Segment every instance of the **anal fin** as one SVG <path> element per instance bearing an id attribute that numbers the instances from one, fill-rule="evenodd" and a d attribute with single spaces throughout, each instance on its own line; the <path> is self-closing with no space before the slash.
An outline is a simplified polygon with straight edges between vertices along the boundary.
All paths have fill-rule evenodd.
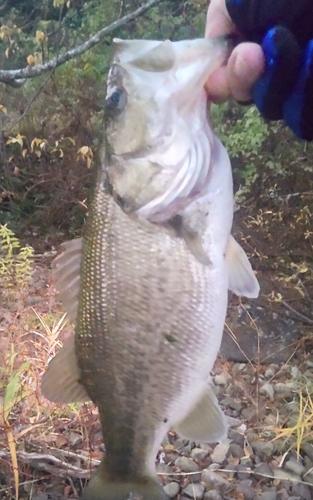
<path id="1" fill-rule="evenodd" d="M 193 441 L 204 442 L 216 442 L 221 440 L 227 435 L 227 426 L 225 417 L 219 405 L 216 397 L 211 387 L 208 386 L 195 406 L 190 412 L 185 419 L 175 426 L 175 431 L 182 437 Z"/>
<path id="2" fill-rule="evenodd" d="M 80 372 L 77 361 L 75 350 L 75 341 L 74 336 L 65 342 L 63 347 L 61 349 L 50 362 L 42 380 L 42 394 L 51 401 L 62 404 L 74 402 L 85 402 L 90 400 L 83 386 L 79 381 L 80 377 Z"/>

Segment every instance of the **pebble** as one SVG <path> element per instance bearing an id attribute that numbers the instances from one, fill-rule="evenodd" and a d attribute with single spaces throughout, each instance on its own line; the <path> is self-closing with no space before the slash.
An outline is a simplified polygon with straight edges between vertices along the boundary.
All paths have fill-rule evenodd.
<path id="1" fill-rule="evenodd" d="M 223 486 L 225 487 L 229 487 L 229 482 L 217 473 L 213 471 L 206 469 L 202 470 L 201 481 L 207 488 L 217 488 L 220 490 Z"/>
<path id="2" fill-rule="evenodd" d="M 242 447 L 244 446 L 245 438 L 243 434 L 243 433 L 233 429 L 230 429 L 229 432 L 229 437 L 233 442 L 234 443 Z"/>
<path id="3" fill-rule="evenodd" d="M 224 372 L 219 373 L 221 374 L 216 374 L 214 377 L 214 383 L 217 385 L 221 385 L 223 386 L 227 384 L 231 377 L 230 377 L 228 373 Z"/>
<path id="4" fill-rule="evenodd" d="M 221 404 L 226 407 L 229 408 L 230 408 L 239 412 L 242 408 L 242 404 L 235 399 L 235 398 L 228 396 L 221 400 Z"/>
<path id="5" fill-rule="evenodd" d="M 265 372 L 264 374 L 266 378 L 270 378 L 274 377 L 275 373 L 275 372 L 272 368 L 268 368 Z"/>
<path id="6" fill-rule="evenodd" d="M 244 408 L 241 412 L 241 416 L 245 419 L 249 421 L 256 417 L 256 410 L 251 406 Z"/>
<path id="7" fill-rule="evenodd" d="M 180 490 L 180 487 L 178 483 L 176 482 L 171 482 L 169 483 L 163 487 L 164 490 L 168 497 L 173 498 L 177 496 Z"/>
<path id="8" fill-rule="evenodd" d="M 284 465 L 284 469 L 285 469 L 297 475 L 301 476 L 305 469 L 305 466 L 303 465 L 298 461 L 292 460 L 288 460 Z"/>
<path id="9" fill-rule="evenodd" d="M 273 443 L 270 441 L 254 441 L 252 442 L 251 443 L 252 449 L 253 449 L 255 453 L 263 453 L 267 456 L 269 457 L 272 456 L 275 448 L 274 443 Z"/>
<path id="10" fill-rule="evenodd" d="M 225 461 L 227 452 L 228 452 L 230 444 L 227 442 L 224 442 L 217 444 L 211 456 L 212 462 L 219 463 L 217 464 L 221 464 Z"/>
<path id="11" fill-rule="evenodd" d="M 238 495 L 245 500 L 253 500 L 255 497 L 255 490 L 252 485 L 252 481 L 248 479 L 244 479 L 246 480 L 242 480 L 239 484 L 237 484 L 235 488 Z"/>
<path id="12" fill-rule="evenodd" d="M 175 466 L 179 468 L 182 472 L 190 473 L 191 472 L 198 472 L 199 470 L 199 466 L 192 459 L 187 457 L 181 456 L 182 457 L 178 457 L 175 461 Z"/>
<path id="13" fill-rule="evenodd" d="M 264 482 L 271 481 L 273 477 L 273 470 L 265 463 L 261 463 L 257 465 L 256 465 L 253 471 L 254 478 L 255 477 L 259 479 L 262 479 Z"/>
<path id="14" fill-rule="evenodd" d="M 231 443 L 229 447 L 229 454 L 236 458 L 241 458 L 245 456 L 245 455 L 243 447 L 238 444 L 234 443 Z"/>
<path id="15" fill-rule="evenodd" d="M 251 468 L 248 466 L 242 464 L 238 464 L 237 469 L 237 475 L 240 480 L 246 480 L 251 474 Z"/>
<path id="16" fill-rule="evenodd" d="M 290 472 L 283 470 L 279 468 L 280 469 L 274 469 L 273 474 L 275 478 L 276 479 L 294 481 L 301 481 L 301 478 Z"/>
<path id="17" fill-rule="evenodd" d="M 184 488 L 182 492 L 182 496 L 195 500 L 202 500 L 204 493 L 205 489 L 203 485 L 198 483 L 194 484 L 189 484 Z"/>
<path id="18" fill-rule="evenodd" d="M 265 383 L 262 387 L 261 385 L 260 392 L 262 394 L 264 394 L 268 396 L 270 400 L 273 400 L 274 398 L 274 390 L 273 385 L 269 383 Z"/>
<path id="19" fill-rule="evenodd" d="M 191 452 L 191 457 L 193 460 L 200 461 L 204 460 L 208 455 L 209 454 L 208 451 L 204 450 L 200 448 L 193 448 Z"/>
<path id="20" fill-rule="evenodd" d="M 276 500 L 277 498 L 277 492 L 273 490 L 263 491 L 258 497 L 255 498 L 258 500 Z"/>
<path id="21" fill-rule="evenodd" d="M 218 490 L 214 489 L 208 491 L 206 491 L 204 495 L 204 500 L 223 500 L 223 498 Z"/>

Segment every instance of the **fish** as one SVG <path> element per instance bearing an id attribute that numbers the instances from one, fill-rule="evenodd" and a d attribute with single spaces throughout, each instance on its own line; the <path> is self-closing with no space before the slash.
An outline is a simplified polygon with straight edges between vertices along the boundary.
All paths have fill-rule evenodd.
<path id="1" fill-rule="evenodd" d="M 259 285 L 246 253 L 231 235 L 233 212 L 233 190 L 231 166 L 226 150 L 214 133 L 207 117 L 204 84 L 210 73 L 224 61 L 228 45 L 222 40 L 204 39 L 186 40 L 177 42 L 115 39 L 113 43 L 115 55 L 108 75 L 103 149 L 90 199 L 89 210 L 82 237 L 62 244 L 62 252 L 53 262 L 53 274 L 58 295 L 69 318 L 75 325 L 75 333 L 50 362 L 42 380 L 42 393 L 49 400 L 60 403 L 92 401 L 98 407 L 105 447 L 105 456 L 83 493 L 84 500 L 125 500 L 132 494 L 147 500 L 160 500 L 167 497 L 157 478 L 155 462 L 163 437 L 172 428 L 182 437 L 198 442 L 219 442 L 227 433 L 227 424 L 212 387 L 210 374 L 220 347 L 228 299 L 228 288 L 239 295 L 258 297 Z"/>

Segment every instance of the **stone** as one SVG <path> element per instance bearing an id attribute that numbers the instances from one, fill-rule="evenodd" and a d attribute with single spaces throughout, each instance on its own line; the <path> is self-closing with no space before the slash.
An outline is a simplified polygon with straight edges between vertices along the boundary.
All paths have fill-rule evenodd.
<path id="1" fill-rule="evenodd" d="M 229 439 L 234 443 L 242 447 L 244 446 L 245 438 L 244 434 L 234 429 L 230 429 L 228 435 L 229 435 Z"/>
<path id="2" fill-rule="evenodd" d="M 179 468 L 182 472 L 190 473 L 191 472 L 198 472 L 199 470 L 199 466 L 191 459 L 187 457 L 178 457 L 175 461 L 175 466 Z"/>
<path id="3" fill-rule="evenodd" d="M 169 498 L 173 498 L 177 496 L 180 490 L 180 487 L 178 483 L 176 482 L 171 482 L 169 483 L 163 487 L 163 488 L 165 492 L 168 496 Z"/>
<path id="4" fill-rule="evenodd" d="M 264 394 L 269 397 L 270 400 L 273 400 L 274 398 L 274 390 L 273 385 L 269 383 L 266 383 L 260 387 L 260 393 L 263 394 Z"/>
<path id="5" fill-rule="evenodd" d="M 261 479 L 265 482 L 271 481 L 273 477 L 273 470 L 266 463 L 262 462 L 263 463 L 257 464 L 253 470 L 253 474 L 257 479 Z"/>
<path id="6" fill-rule="evenodd" d="M 182 492 L 182 496 L 189 498 L 193 500 L 202 500 L 204 493 L 205 489 L 203 485 L 199 483 L 195 483 L 197 484 L 189 484 L 184 488 Z"/>
<path id="7" fill-rule="evenodd" d="M 288 460 L 284 465 L 284 469 L 293 473 L 297 475 L 301 476 L 305 469 L 305 466 L 300 463 L 299 461 L 293 460 Z"/>
<path id="8" fill-rule="evenodd" d="M 202 472 L 201 477 L 201 482 L 209 489 L 213 489 L 215 488 L 220 490 L 223 486 L 224 487 L 228 488 L 230 483 L 216 472 L 212 471 L 208 469 L 204 469 Z"/>
<path id="9" fill-rule="evenodd" d="M 264 491 L 256 498 L 259 500 L 276 500 L 277 498 L 277 492 L 274 490 L 267 490 L 269 491 Z"/>
<path id="10" fill-rule="evenodd" d="M 240 481 L 240 483 L 236 485 L 235 489 L 237 493 L 238 494 L 246 500 L 253 500 L 255 497 L 255 490 L 252 485 L 252 481 L 248 479 L 247 479 Z"/>
<path id="11" fill-rule="evenodd" d="M 235 336 L 235 340 L 231 337 L 225 328 L 220 351 L 222 356 L 231 361 L 247 363 L 247 360 L 268 364 L 286 362 L 294 351 L 294 343 L 299 339 L 300 333 L 300 328 L 297 322 L 290 317 L 291 313 L 287 310 L 283 316 L 279 316 L 275 313 L 269 313 L 268 309 L 262 307 L 258 305 L 258 301 L 254 301 L 249 310 L 247 311 L 240 306 L 229 307 L 226 323 Z M 266 288 L 271 289 L 272 285 L 265 283 L 261 283 L 264 294 L 266 294 Z M 259 334 L 258 336 L 255 327 L 256 322 Z M 251 321 L 251 316 L 254 322 Z M 260 280 L 260 273 L 258 277 Z"/>
<path id="12" fill-rule="evenodd" d="M 223 500 L 223 498 L 218 490 L 214 489 L 208 491 L 206 491 L 204 495 L 204 500 Z"/>
<path id="13" fill-rule="evenodd" d="M 273 455 L 275 448 L 274 443 L 269 441 L 254 441 L 250 443 L 254 452 L 257 453 L 263 453 L 267 456 L 269 457 Z"/>
<path id="14" fill-rule="evenodd" d="M 229 452 L 233 457 L 237 458 L 241 458 L 245 456 L 244 450 L 243 447 L 238 444 L 234 443 L 231 443 L 229 447 Z"/>
<path id="15" fill-rule="evenodd" d="M 221 374 L 216 374 L 214 377 L 214 383 L 217 385 L 223 385 L 221 386 L 227 385 L 227 384 L 231 378 L 228 373 L 224 372 L 219 373 Z"/>
<path id="16" fill-rule="evenodd" d="M 226 442 L 222 442 L 222 443 L 217 444 L 213 451 L 211 455 L 212 462 L 216 463 L 221 464 L 225 461 L 227 453 L 229 449 L 230 444 Z"/>
<path id="17" fill-rule="evenodd" d="M 193 460 L 200 461 L 204 460 L 208 455 L 210 453 L 206 450 L 204 450 L 200 448 L 194 448 L 191 452 L 191 457 Z"/>

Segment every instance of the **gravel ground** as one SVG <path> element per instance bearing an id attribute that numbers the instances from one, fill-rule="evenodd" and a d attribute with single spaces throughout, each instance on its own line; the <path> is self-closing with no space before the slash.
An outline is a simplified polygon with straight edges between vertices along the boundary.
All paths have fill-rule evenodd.
<path id="1" fill-rule="evenodd" d="M 302 375 L 299 370 L 300 360 L 294 359 L 292 363 L 287 365 L 271 365 L 255 367 L 250 364 L 222 362 L 218 362 L 214 377 L 215 391 L 227 416 L 229 424 L 228 438 L 223 442 L 211 445 L 191 442 L 181 439 L 174 433 L 170 433 L 164 441 L 159 457 L 158 470 L 166 492 L 170 498 L 184 498 L 198 500 L 311 500 L 313 491 L 313 445 L 304 441 L 298 457 L 292 441 L 285 442 L 281 439 L 273 440 L 275 433 L 272 426 L 290 426 L 297 416 L 297 396 L 303 375 L 312 380 L 312 359 L 309 355 L 305 360 L 301 359 Z"/>

